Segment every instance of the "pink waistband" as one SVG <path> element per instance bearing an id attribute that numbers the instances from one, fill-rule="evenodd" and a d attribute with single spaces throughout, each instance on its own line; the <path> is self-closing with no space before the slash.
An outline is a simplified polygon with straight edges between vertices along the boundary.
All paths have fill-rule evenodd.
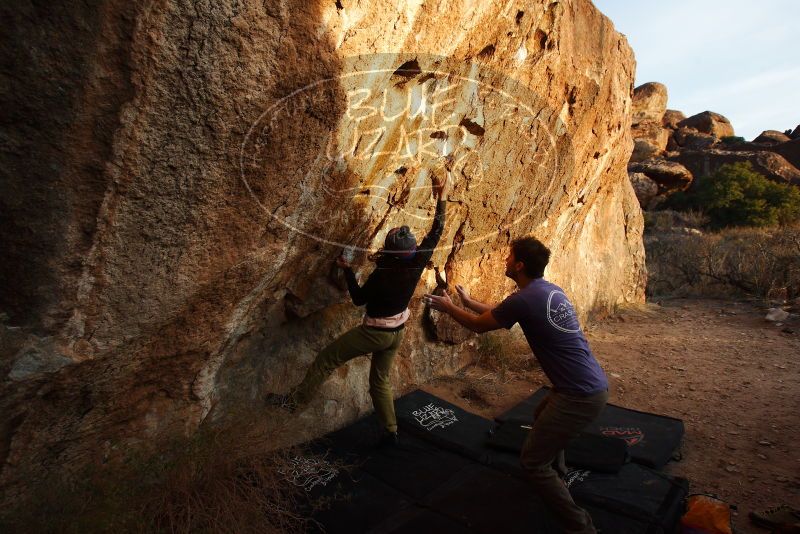
<path id="1" fill-rule="evenodd" d="M 362 325 L 382 328 L 392 328 L 400 326 L 404 324 L 410 316 L 410 310 L 407 308 L 402 312 L 393 316 L 374 318 L 365 314 Z"/>

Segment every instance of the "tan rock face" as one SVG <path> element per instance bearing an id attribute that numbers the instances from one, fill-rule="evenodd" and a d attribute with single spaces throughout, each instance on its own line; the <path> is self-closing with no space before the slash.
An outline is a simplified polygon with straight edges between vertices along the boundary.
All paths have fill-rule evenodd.
<path id="1" fill-rule="evenodd" d="M 643 299 L 644 277 L 641 212 L 625 168 L 632 146 L 630 128 L 633 55 L 625 41 L 588 0 L 465 4 L 456 7 L 439 2 L 398 6 L 390 2 L 302 2 L 126 3 L 107 0 L 98 5 L 51 12 L 43 18 L 22 2 L 2 8 L 11 29 L 3 36 L 3 67 L 12 87 L 2 103 L 11 124 L 2 153 L 1 248 L 8 252 L 0 272 L 5 289 L 0 304 L 14 323 L 38 335 L 5 346 L 1 397 L 0 486 L 16 488 L 22 476 L 43 476 L 47 470 L 96 458 L 98 443 L 111 452 L 158 434 L 192 431 L 200 421 L 240 402 L 257 403 L 265 391 L 280 391 L 299 380 L 315 352 L 360 319 L 330 265 L 344 244 L 354 246 L 362 260 L 394 225 L 408 224 L 419 237 L 428 229 L 433 211 L 429 174 L 444 173 L 444 156 L 454 161 L 447 227 L 432 261 L 481 300 L 497 301 L 512 289 L 502 270 L 509 240 L 532 231 L 554 251 L 547 276 L 562 286 L 583 313 Z M 419 295 L 435 285 L 429 269 L 411 305 L 412 319 L 392 377 L 397 389 L 464 365 L 458 346 L 431 342 L 424 331 Z M 316 434 L 368 409 L 365 361 L 357 361 L 332 376 L 306 416 Z M 361 277 L 372 269 L 364 260 Z"/>

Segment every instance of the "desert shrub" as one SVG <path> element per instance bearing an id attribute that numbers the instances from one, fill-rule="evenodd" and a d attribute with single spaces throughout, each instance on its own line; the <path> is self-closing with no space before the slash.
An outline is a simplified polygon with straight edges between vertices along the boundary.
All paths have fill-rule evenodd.
<path id="1" fill-rule="evenodd" d="M 665 207 L 680 210 L 700 210 L 708 216 L 712 227 L 719 228 L 734 226 L 751 226 L 758 227 L 773 226 L 777 224 L 790 224 L 800 219 L 800 189 L 792 185 L 773 182 L 755 171 L 749 162 L 722 165 L 712 176 L 700 179 L 692 191 L 675 193 L 667 201 Z"/>
<path id="2" fill-rule="evenodd" d="M 645 241 L 648 265 L 648 294 L 652 296 L 663 295 L 687 295 L 724 297 L 733 294 L 747 295 L 765 298 L 795 298 L 800 295 L 800 227 L 791 227 L 764 229 L 752 228 L 737 228 L 701 235 L 666 234 L 648 237 Z"/>
<path id="3" fill-rule="evenodd" d="M 164 440 L 148 448 L 131 452 L 113 465 L 90 465 L 69 474 L 63 473 L 31 488 L 30 492 L 13 507 L 0 513 L 0 530 L 10 532 L 82 533 L 86 532 L 253 533 L 306 532 L 309 521 L 301 511 L 303 489 L 290 477 L 299 459 L 316 459 L 313 455 L 296 447 L 276 449 L 274 445 L 279 427 L 268 430 L 255 419 L 240 420 L 200 430 L 191 437 Z"/>
<path id="4" fill-rule="evenodd" d="M 720 140 L 721 142 L 725 144 L 730 145 L 740 144 L 745 142 L 744 138 L 740 136 L 723 136 Z"/>
<path id="5" fill-rule="evenodd" d="M 699 210 L 690 210 L 685 211 L 661 210 L 644 212 L 645 228 L 648 233 L 652 233 L 669 232 L 676 228 L 691 228 L 700 229 L 706 227 L 709 222 L 709 218 Z"/>

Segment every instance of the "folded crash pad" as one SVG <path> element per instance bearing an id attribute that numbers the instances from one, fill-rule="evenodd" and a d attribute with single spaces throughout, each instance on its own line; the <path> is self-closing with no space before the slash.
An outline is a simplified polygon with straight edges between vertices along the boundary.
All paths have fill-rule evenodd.
<path id="1" fill-rule="evenodd" d="M 679 419 L 630 409 L 614 405 L 609 403 L 599 417 L 585 429 L 583 433 L 622 439 L 627 442 L 632 461 L 660 470 L 673 457 L 681 442 L 685 431 L 683 422 Z M 533 424 L 533 411 L 550 390 L 544 387 L 497 418 L 498 422 L 513 420 Z"/>
<path id="2" fill-rule="evenodd" d="M 647 532 L 657 534 L 674 532 L 683 511 L 683 503 L 688 491 L 688 482 L 682 478 L 670 476 L 638 464 L 632 463 L 623 466 L 617 474 L 598 473 L 586 470 L 573 470 L 567 474 L 565 481 L 575 501 L 580 505 L 586 505 L 601 509 L 614 515 L 626 517 L 647 525 Z"/>
<path id="3" fill-rule="evenodd" d="M 456 452 L 483 463 L 488 462 L 488 450 L 484 444 L 494 425 L 492 421 L 466 411 L 431 394 L 421 390 L 416 390 L 396 400 L 395 409 L 399 427 L 402 432 L 416 435 L 445 449 Z"/>
<path id="4" fill-rule="evenodd" d="M 615 473 L 619 471 L 623 465 L 629 461 L 628 445 L 624 440 L 593 434 L 581 433 L 578 437 L 570 442 L 565 450 L 565 461 L 568 466 L 602 472 Z M 530 424 L 512 419 L 498 425 L 487 441 L 487 446 L 500 451 L 504 451 L 512 454 L 517 459 L 530 430 Z"/>

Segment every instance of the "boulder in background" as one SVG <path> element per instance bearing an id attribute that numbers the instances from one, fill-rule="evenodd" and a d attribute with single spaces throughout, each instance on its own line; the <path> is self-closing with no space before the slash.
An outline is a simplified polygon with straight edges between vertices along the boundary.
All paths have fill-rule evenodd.
<path id="1" fill-rule="evenodd" d="M 658 186 L 660 194 L 682 191 L 688 189 L 693 180 L 693 175 L 686 167 L 679 163 L 662 159 L 655 159 L 642 162 L 628 164 L 629 177 L 632 173 L 641 173 L 655 182 Z"/>
<path id="2" fill-rule="evenodd" d="M 729 136 L 735 135 L 733 127 L 728 119 L 720 114 L 709 111 L 704 112 L 694 115 L 678 123 L 678 127 L 688 127 L 693 128 L 700 132 L 712 135 L 718 139 Z"/>
<path id="3" fill-rule="evenodd" d="M 649 82 L 639 86 L 634 89 L 633 99 L 632 103 L 633 107 L 632 124 L 634 125 L 648 121 L 660 123 L 665 113 L 668 95 L 666 85 L 656 82 Z"/>

